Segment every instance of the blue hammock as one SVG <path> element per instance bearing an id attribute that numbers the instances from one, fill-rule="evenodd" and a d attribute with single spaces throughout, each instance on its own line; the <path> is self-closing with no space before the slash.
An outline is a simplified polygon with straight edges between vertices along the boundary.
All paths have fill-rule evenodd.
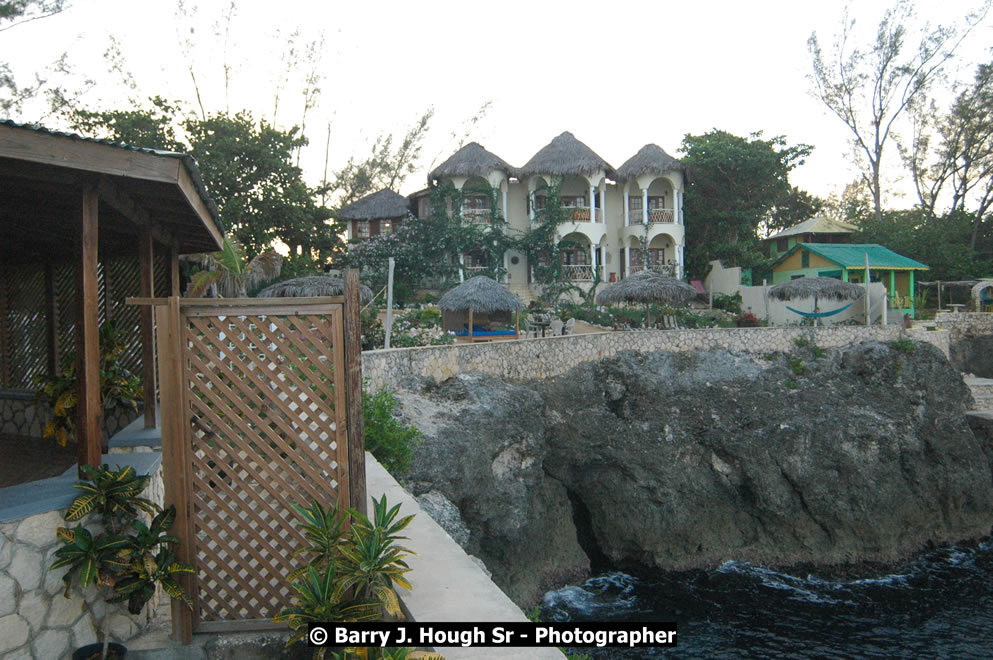
<path id="1" fill-rule="evenodd" d="M 806 312 L 798 310 L 786 305 L 786 309 L 799 315 L 809 318 L 821 318 L 835 315 L 845 310 L 854 304 L 854 301 L 840 308 L 825 312 Z"/>

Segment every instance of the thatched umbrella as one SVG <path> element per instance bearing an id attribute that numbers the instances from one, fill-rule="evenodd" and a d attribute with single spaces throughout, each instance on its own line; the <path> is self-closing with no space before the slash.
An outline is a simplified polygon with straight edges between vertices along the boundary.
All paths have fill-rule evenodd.
<path id="1" fill-rule="evenodd" d="M 814 298 L 814 313 L 817 314 L 817 303 L 819 297 L 837 301 L 850 300 L 854 301 L 865 295 L 866 290 L 864 286 L 843 281 L 838 279 L 826 277 L 801 277 L 769 288 L 767 295 L 781 301 L 810 298 Z"/>
<path id="2" fill-rule="evenodd" d="M 618 282 L 609 285 L 596 296 L 596 303 L 601 306 L 623 302 L 638 302 L 646 304 L 646 325 L 651 326 L 650 304 L 658 302 L 677 304 L 689 301 L 697 295 L 696 288 L 678 279 L 666 276 L 651 270 L 642 270 Z"/>
<path id="3" fill-rule="evenodd" d="M 442 178 L 457 177 L 487 176 L 494 170 L 502 171 L 509 175 L 514 168 L 501 158 L 488 151 L 476 142 L 471 142 L 460 149 L 445 161 L 430 172 L 428 181 Z"/>
<path id="4" fill-rule="evenodd" d="M 518 177 L 523 178 L 535 175 L 576 176 L 591 175 L 604 171 L 609 178 L 617 178 L 613 167 L 591 149 L 568 132 L 564 132 L 535 154 L 518 172 Z"/>
<path id="5" fill-rule="evenodd" d="M 342 296 L 344 292 L 344 280 L 340 278 L 324 275 L 304 276 L 283 281 L 269 286 L 258 293 L 256 297 L 269 298 L 292 297 L 313 297 Z M 372 301 L 374 295 L 371 289 L 367 286 L 359 284 L 360 301 L 363 305 Z"/>
<path id="6" fill-rule="evenodd" d="M 459 312 L 468 310 L 468 335 L 471 341 L 473 334 L 473 313 L 517 312 L 515 323 L 515 334 L 519 336 L 519 310 L 524 306 L 519 297 L 508 290 L 505 286 L 486 276 L 479 275 L 465 281 L 449 291 L 439 301 L 439 306 L 442 311 Z"/>
<path id="7" fill-rule="evenodd" d="M 643 147 L 632 157 L 625 162 L 617 171 L 618 177 L 622 180 L 634 179 L 645 174 L 657 175 L 674 170 L 684 171 L 685 167 L 680 161 L 667 153 L 660 147 L 654 144 L 648 144 Z"/>

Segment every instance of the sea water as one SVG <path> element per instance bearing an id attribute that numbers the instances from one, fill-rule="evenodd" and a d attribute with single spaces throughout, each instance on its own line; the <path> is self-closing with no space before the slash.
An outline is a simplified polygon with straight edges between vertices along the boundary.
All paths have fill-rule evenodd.
<path id="1" fill-rule="evenodd" d="M 715 570 L 640 576 L 611 572 L 546 594 L 541 609 L 543 621 L 677 621 L 679 645 L 674 649 L 568 649 L 595 658 L 756 658 L 789 657 L 843 658 L 993 658 L 993 539 L 980 542 L 943 548 L 923 554 L 903 567 L 856 579 L 832 579 L 775 570 L 742 562 L 729 561 Z"/>

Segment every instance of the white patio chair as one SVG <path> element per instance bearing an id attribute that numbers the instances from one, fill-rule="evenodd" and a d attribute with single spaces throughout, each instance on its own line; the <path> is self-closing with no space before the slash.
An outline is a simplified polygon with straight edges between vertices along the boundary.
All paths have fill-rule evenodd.
<path id="1" fill-rule="evenodd" d="M 564 325 L 561 319 L 557 318 L 551 320 L 549 328 L 549 334 L 553 337 L 557 336 L 561 336 Z"/>
<path id="2" fill-rule="evenodd" d="M 565 335 L 573 334 L 574 327 L 576 322 L 575 318 L 571 318 L 565 322 L 563 333 Z"/>

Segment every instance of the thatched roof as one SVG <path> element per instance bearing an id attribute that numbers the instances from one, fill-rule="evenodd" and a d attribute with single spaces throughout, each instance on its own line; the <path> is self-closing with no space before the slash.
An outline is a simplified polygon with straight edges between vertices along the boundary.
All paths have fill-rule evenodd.
<path id="1" fill-rule="evenodd" d="M 686 302 L 697 295 L 696 288 L 680 280 L 660 274 L 650 270 L 642 270 L 618 282 L 609 285 L 597 295 L 595 302 L 599 305 L 614 304 L 624 302 L 655 303 L 655 302 L 676 303 Z"/>
<path id="2" fill-rule="evenodd" d="M 518 172 L 518 177 L 526 177 L 535 175 L 578 176 L 594 174 L 602 170 L 611 178 L 616 178 L 616 173 L 613 167 L 591 149 L 568 132 L 564 132 L 535 154 Z"/>
<path id="3" fill-rule="evenodd" d="M 654 144 L 646 144 L 632 157 L 625 162 L 617 171 L 618 177 L 622 180 L 632 179 L 645 174 L 661 174 L 667 171 L 678 170 L 685 170 L 685 166 L 677 159 L 668 154 L 660 147 Z"/>
<path id="4" fill-rule="evenodd" d="M 474 313 L 489 313 L 519 310 L 524 306 L 517 295 L 512 293 L 503 285 L 488 277 L 480 275 L 469 279 L 447 292 L 439 301 L 439 307 L 444 311 L 464 311 L 471 308 Z"/>
<path id="5" fill-rule="evenodd" d="M 344 279 L 323 275 L 300 277 L 283 281 L 269 286 L 258 293 L 256 297 L 269 298 L 294 297 L 314 297 L 337 296 L 343 295 L 344 287 Z M 372 290 L 367 286 L 360 284 L 360 300 L 363 305 L 370 302 L 374 296 Z"/>
<path id="6" fill-rule="evenodd" d="M 768 291 L 768 297 L 780 300 L 804 299 L 813 297 L 836 300 L 855 300 L 865 295 L 865 289 L 863 285 L 849 283 L 838 279 L 826 277 L 803 277 L 771 287 Z"/>
<path id="7" fill-rule="evenodd" d="M 812 234 L 850 234 L 857 231 L 858 227 L 854 225 L 831 219 L 821 214 L 819 214 L 814 217 L 772 235 L 765 240 L 770 240 L 799 235 Z"/>
<path id="8" fill-rule="evenodd" d="M 340 209 L 337 215 L 338 220 L 358 220 L 389 219 L 406 217 L 409 212 L 408 202 L 406 198 L 389 189 L 384 189 L 368 195 Z"/>
<path id="9" fill-rule="evenodd" d="M 463 177 L 480 176 L 485 177 L 495 170 L 502 171 L 509 175 L 514 168 L 501 158 L 488 151 L 476 142 L 471 142 L 460 149 L 441 164 L 429 173 L 429 181 L 447 177 Z"/>

